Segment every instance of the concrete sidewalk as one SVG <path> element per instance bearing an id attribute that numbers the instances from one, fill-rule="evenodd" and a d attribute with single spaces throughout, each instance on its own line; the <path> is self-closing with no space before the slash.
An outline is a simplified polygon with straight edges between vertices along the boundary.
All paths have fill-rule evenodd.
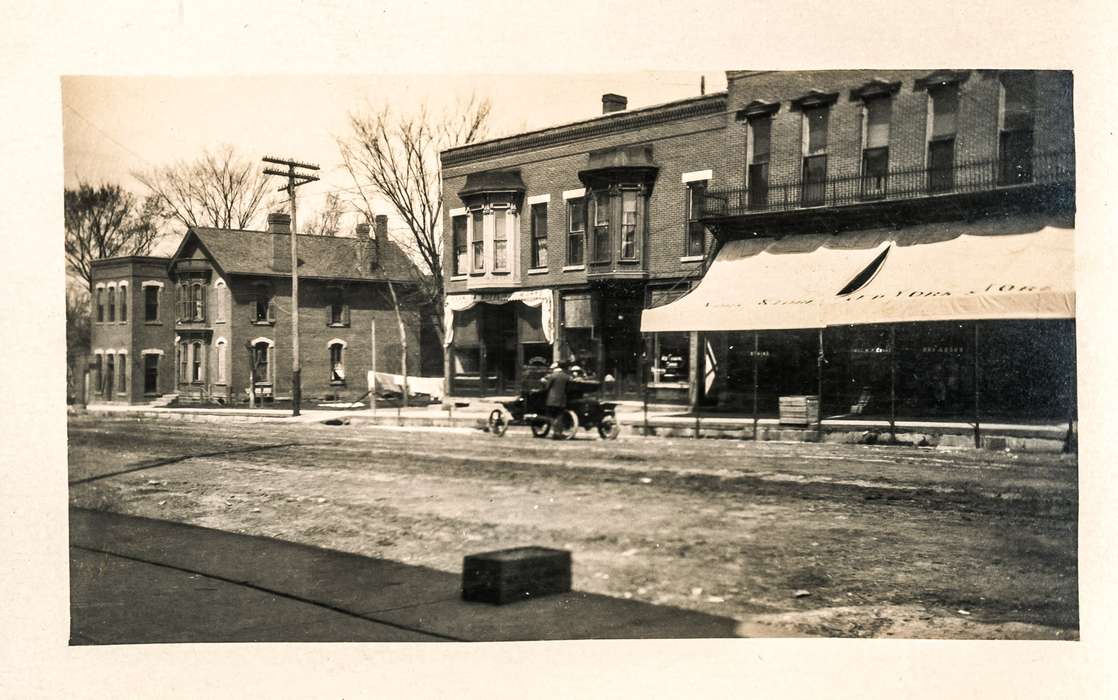
<path id="1" fill-rule="evenodd" d="M 71 644 L 100 644 L 245 641 L 504 641 L 522 640 L 734 637 L 739 625 L 735 619 L 577 591 L 503 606 L 462 602 L 458 574 L 267 538 L 237 534 L 177 523 L 88 510 L 70 509 L 71 592 Z"/>

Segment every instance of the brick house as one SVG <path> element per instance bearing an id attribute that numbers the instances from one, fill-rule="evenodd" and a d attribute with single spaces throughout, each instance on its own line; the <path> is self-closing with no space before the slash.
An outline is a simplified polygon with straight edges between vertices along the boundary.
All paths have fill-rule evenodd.
<path id="1" fill-rule="evenodd" d="M 515 390 L 527 367 L 557 360 L 577 362 L 593 376 L 613 376 L 620 393 L 634 395 L 642 387 L 644 343 L 638 326 L 642 310 L 680 296 L 699 278 L 711 247 L 712 237 L 697 220 L 696 197 L 706 187 L 728 183 L 726 92 L 628 111 L 624 96 L 603 95 L 603 114 L 595 118 L 450 149 L 440 153 L 446 201 L 443 217 L 445 274 L 445 372 L 451 393 L 501 393 Z M 684 335 L 652 348 L 653 387 L 667 396 L 686 399 L 690 339 Z"/>
<path id="2" fill-rule="evenodd" d="M 729 155 L 718 182 L 701 193 L 697 218 L 715 234 L 717 251 L 701 283 L 682 299 L 642 314 L 645 336 L 686 333 L 693 349 L 690 378 L 693 403 L 705 409 L 776 416 L 782 395 L 814 397 L 824 417 L 952 418 L 972 420 L 977 429 L 980 419 L 1053 419 L 1075 414 L 1074 205 L 1075 184 L 1072 77 L 1067 71 L 927 70 L 843 70 L 839 71 L 729 71 L 722 148 Z"/>
<path id="3" fill-rule="evenodd" d="M 260 398 L 283 398 L 291 395 L 291 331 L 290 228 L 287 214 L 270 214 L 267 232 L 191 227 L 173 256 L 167 259 L 151 258 L 96 261 L 93 278 L 129 282 L 130 297 L 156 311 L 130 322 L 145 332 L 128 339 L 112 320 L 112 294 L 94 297 L 93 350 L 120 346 L 113 368 L 105 360 L 95 386 L 102 386 L 122 366 L 130 366 L 131 388 L 112 396 L 111 400 L 146 401 L 160 394 L 175 393 L 184 401 L 229 403 L 247 401 L 252 381 Z M 400 299 L 407 336 L 407 367 L 413 373 L 420 369 L 420 313 L 408 298 L 416 283 L 415 266 L 387 236 L 386 217 L 377 217 L 375 236 L 370 236 L 368 225 L 358 225 L 356 237 L 300 236 L 300 340 L 303 396 L 307 399 L 356 399 L 367 393 L 367 370 L 401 373 L 402 357 L 397 319 L 386 282 L 392 280 Z M 136 357 L 159 356 L 145 365 L 137 364 Z"/>

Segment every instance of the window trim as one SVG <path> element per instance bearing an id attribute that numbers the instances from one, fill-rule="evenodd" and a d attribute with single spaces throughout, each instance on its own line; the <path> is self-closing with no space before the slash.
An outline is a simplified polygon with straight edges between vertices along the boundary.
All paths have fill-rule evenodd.
<path id="1" fill-rule="evenodd" d="M 565 236 L 565 272 L 568 267 L 581 266 L 586 265 L 586 245 L 588 222 L 588 208 L 585 196 L 585 189 L 582 189 L 583 197 L 577 197 L 567 198 L 564 192 L 566 205 L 565 210 L 566 229 Z M 581 229 L 575 230 L 572 226 L 577 223 L 572 210 L 576 207 L 582 207 L 581 225 Z M 574 260 L 572 256 L 572 243 L 575 239 L 581 242 L 580 250 L 581 254 L 578 260 Z"/>
<path id="2" fill-rule="evenodd" d="M 214 307 L 213 311 L 214 323 L 226 323 L 226 317 L 225 302 L 228 297 L 228 288 L 224 280 L 220 278 L 213 283 L 214 292 L 212 301 Z"/>
<path id="3" fill-rule="evenodd" d="M 470 256 L 468 222 L 469 216 L 466 209 L 452 210 L 450 218 L 451 222 L 451 247 L 452 251 L 451 268 L 451 278 L 468 275 Z M 461 231 L 462 255 L 461 261 L 464 265 L 460 264 L 455 226 L 455 222 L 460 220 L 463 224 Z M 461 214 L 455 214 L 454 211 L 461 211 Z"/>
<path id="4" fill-rule="evenodd" d="M 694 216 L 695 206 L 694 198 L 696 193 L 707 188 L 709 184 L 709 180 L 696 180 L 687 183 L 684 192 L 684 244 L 682 262 L 686 258 L 704 259 L 706 252 L 706 230 L 703 226 L 698 253 L 691 253 L 692 231 L 695 224 L 699 223 L 699 219 Z"/>
<path id="5" fill-rule="evenodd" d="M 532 202 L 530 197 L 528 202 L 529 220 L 529 234 L 530 246 L 529 273 L 548 270 L 549 263 L 547 259 L 548 247 L 548 218 L 550 213 L 549 204 L 549 195 L 542 195 L 548 199 L 536 198 L 540 201 Z M 537 226 L 537 214 L 541 210 L 543 216 L 542 236 Z M 540 255 L 540 241 L 543 241 L 542 251 L 544 255 L 542 262 Z"/>
<path id="6" fill-rule="evenodd" d="M 228 383 L 228 360 L 227 356 L 228 348 L 228 343 L 224 337 L 219 337 L 214 341 L 215 361 L 215 370 L 214 385 L 226 386 Z"/>

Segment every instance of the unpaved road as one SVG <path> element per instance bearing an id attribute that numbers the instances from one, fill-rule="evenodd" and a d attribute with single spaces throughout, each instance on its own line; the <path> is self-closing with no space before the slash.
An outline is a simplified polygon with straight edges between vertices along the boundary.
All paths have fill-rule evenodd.
<path id="1" fill-rule="evenodd" d="M 737 618 L 744 636 L 1078 639 L 1077 570 L 1077 465 L 1074 457 L 860 446 L 648 439 L 541 441 L 514 427 L 504 439 L 478 432 L 318 425 L 222 424 L 70 417 L 71 504 L 266 536 L 459 572 L 463 554 L 528 544 L 566 548 L 574 554 L 574 588 Z"/>

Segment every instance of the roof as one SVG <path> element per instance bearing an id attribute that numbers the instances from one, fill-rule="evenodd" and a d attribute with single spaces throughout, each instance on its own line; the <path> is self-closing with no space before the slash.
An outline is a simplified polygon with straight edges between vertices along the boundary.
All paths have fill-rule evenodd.
<path id="1" fill-rule="evenodd" d="M 415 266 L 398 245 L 388 239 L 379 241 L 379 265 L 371 270 L 360 262 L 366 257 L 361 247 L 372 244 L 362 239 L 347 237 L 333 237 L 299 234 L 298 239 L 300 266 L 300 277 L 331 279 L 382 281 L 413 281 L 417 273 Z M 225 274 L 288 276 L 290 271 L 278 271 L 273 268 L 273 236 L 283 237 L 288 248 L 290 234 L 275 234 L 263 231 L 192 227 L 185 238 L 183 244 L 194 234 L 216 264 Z"/>

